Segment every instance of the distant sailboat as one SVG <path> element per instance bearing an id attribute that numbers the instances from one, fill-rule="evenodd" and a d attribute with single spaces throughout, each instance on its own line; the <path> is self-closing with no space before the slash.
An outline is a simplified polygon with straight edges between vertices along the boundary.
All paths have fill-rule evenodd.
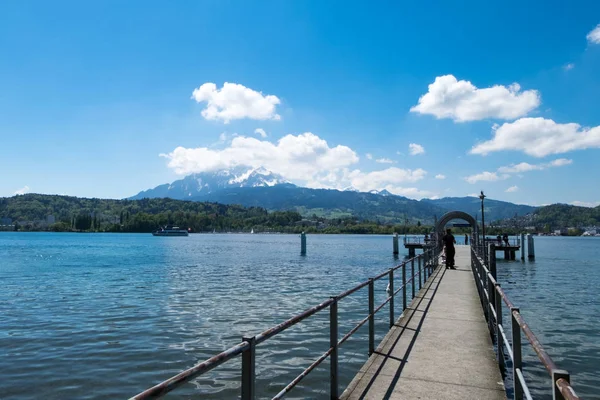
<path id="1" fill-rule="evenodd" d="M 254 230 L 252 229 L 250 233 L 253 234 L 254 234 Z"/>
<path id="2" fill-rule="evenodd" d="M 216 233 L 216 229 L 214 229 L 213 232 L 214 235 Z"/>

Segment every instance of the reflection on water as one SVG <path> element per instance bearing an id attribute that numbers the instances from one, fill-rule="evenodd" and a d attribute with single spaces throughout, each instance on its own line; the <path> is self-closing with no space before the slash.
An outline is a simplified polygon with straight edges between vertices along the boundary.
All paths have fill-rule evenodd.
<path id="1" fill-rule="evenodd" d="M 0 294 L 0 366 L 3 375 L 3 396 L 23 398 L 92 398 L 123 397 L 134 394 L 241 341 L 242 336 L 253 335 L 398 263 L 392 256 L 392 238 L 381 236 L 309 236 L 308 256 L 299 256 L 299 238 L 292 235 L 193 235 L 186 238 L 157 238 L 147 235 L 8 233 L 0 235 L 1 278 L 4 289 Z M 329 347 L 328 314 L 326 310 L 259 346 L 257 350 L 257 371 L 258 397 L 272 396 Z M 174 397 L 186 398 L 201 390 L 209 398 L 234 398 L 239 395 L 240 363 L 237 359 L 216 369 L 174 392 Z M 367 342 L 364 328 L 340 350 L 341 385 L 346 385 L 366 359 Z M 367 292 L 363 289 L 340 303 L 340 334 L 345 333 L 367 314 Z M 328 364 L 305 379 L 291 394 L 291 398 L 317 397 L 328 391 Z M 376 324 L 379 341 L 387 328 L 385 308 Z M 387 281 L 376 287 L 377 301 L 383 301 Z M 29 386 L 33 378 L 42 384 L 35 391 Z"/>
<path id="2" fill-rule="evenodd" d="M 392 256 L 392 239 L 388 236 L 308 236 L 308 256 L 300 257 L 300 238 L 293 235 L 191 235 L 185 239 L 131 234 L 95 234 L 1 233 L 0 238 L 0 278 L 4 289 L 0 293 L 0 363 L 2 396 L 21 399 L 122 398 L 132 395 L 240 342 L 243 336 L 254 335 L 398 263 Z M 593 239 L 536 238 L 536 263 L 498 262 L 500 281 L 559 366 L 574 372 L 573 382 L 580 393 L 591 399 L 600 383 L 598 375 L 600 337 L 597 321 L 600 313 L 596 292 L 600 276 L 595 264 L 600 255 L 600 241 Z M 329 344 L 328 315 L 327 309 L 257 347 L 257 398 L 270 398 L 327 349 Z M 200 393 L 209 400 L 239 397 L 240 359 L 221 366 L 172 393 L 171 398 L 189 398 Z M 345 387 L 367 358 L 367 326 L 340 348 L 340 385 Z M 366 288 L 344 299 L 339 305 L 341 337 L 368 313 Z M 327 361 L 291 392 L 289 398 L 320 398 L 329 396 Z M 387 308 L 383 308 L 376 322 L 377 341 L 387 332 Z M 537 370 L 533 358 L 527 358 L 526 371 L 547 385 L 547 377 Z M 387 281 L 381 280 L 376 287 L 376 302 L 384 300 Z"/>

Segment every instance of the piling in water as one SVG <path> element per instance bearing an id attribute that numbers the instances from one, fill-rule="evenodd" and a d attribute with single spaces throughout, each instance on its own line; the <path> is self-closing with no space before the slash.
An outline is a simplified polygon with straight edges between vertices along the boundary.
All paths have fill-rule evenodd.
<path id="1" fill-rule="evenodd" d="M 306 236 L 305 232 L 302 232 L 301 235 L 301 255 L 306 255 Z"/>
<path id="2" fill-rule="evenodd" d="M 521 233 L 520 238 L 520 243 L 521 247 L 520 250 L 521 256 L 521 260 L 524 260 L 525 258 L 525 234 L 523 233 Z"/>
<path id="3" fill-rule="evenodd" d="M 530 234 L 527 235 L 528 243 L 528 258 L 531 259 L 535 259 L 535 258 L 534 237 Z"/>
<path id="4" fill-rule="evenodd" d="M 398 234 L 396 233 L 394 233 L 393 238 L 393 253 L 394 255 L 398 255 L 399 253 L 398 236 Z"/>

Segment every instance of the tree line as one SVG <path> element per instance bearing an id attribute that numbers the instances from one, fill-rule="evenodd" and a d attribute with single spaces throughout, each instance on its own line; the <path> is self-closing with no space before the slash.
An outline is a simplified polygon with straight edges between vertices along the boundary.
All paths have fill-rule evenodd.
<path id="1" fill-rule="evenodd" d="M 386 224 L 378 221 L 361 220 L 355 217 L 335 218 L 330 219 L 314 216 L 304 219 L 297 211 L 268 211 L 263 208 L 205 202 L 199 202 L 165 199 L 120 200 L 79 198 L 68 196 L 28 194 L 7 198 L 0 198 L 0 217 L 7 217 L 15 221 L 15 230 L 32 231 L 44 230 L 53 231 L 100 232 L 150 232 L 166 225 L 175 225 L 193 232 L 247 232 L 253 229 L 255 232 L 314 233 L 390 234 L 396 232 L 400 234 L 423 234 L 431 231 L 431 226 L 423 226 L 419 223 L 411 226 Z M 55 223 L 49 225 L 45 222 L 50 214 L 54 217 Z"/>

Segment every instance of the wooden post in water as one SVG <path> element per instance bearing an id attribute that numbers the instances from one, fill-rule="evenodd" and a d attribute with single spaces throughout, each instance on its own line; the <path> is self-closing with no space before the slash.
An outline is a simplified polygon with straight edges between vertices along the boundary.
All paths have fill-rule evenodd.
<path id="1" fill-rule="evenodd" d="M 394 233 L 393 238 L 393 253 L 394 255 L 398 255 L 399 254 L 398 233 Z"/>
<path id="2" fill-rule="evenodd" d="M 301 255 L 306 255 L 306 236 L 305 232 L 302 232 L 301 235 Z"/>
<path id="3" fill-rule="evenodd" d="M 520 246 L 521 260 L 524 260 L 525 258 L 525 234 L 523 233 L 521 233 L 520 238 Z"/>
<path id="4" fill-rule="evenodd" d="M 534 239 L 533 235 L 529 234 L 527 235 L 528 239 L 528 258 L 531 259 L 535 259 Z"/>

